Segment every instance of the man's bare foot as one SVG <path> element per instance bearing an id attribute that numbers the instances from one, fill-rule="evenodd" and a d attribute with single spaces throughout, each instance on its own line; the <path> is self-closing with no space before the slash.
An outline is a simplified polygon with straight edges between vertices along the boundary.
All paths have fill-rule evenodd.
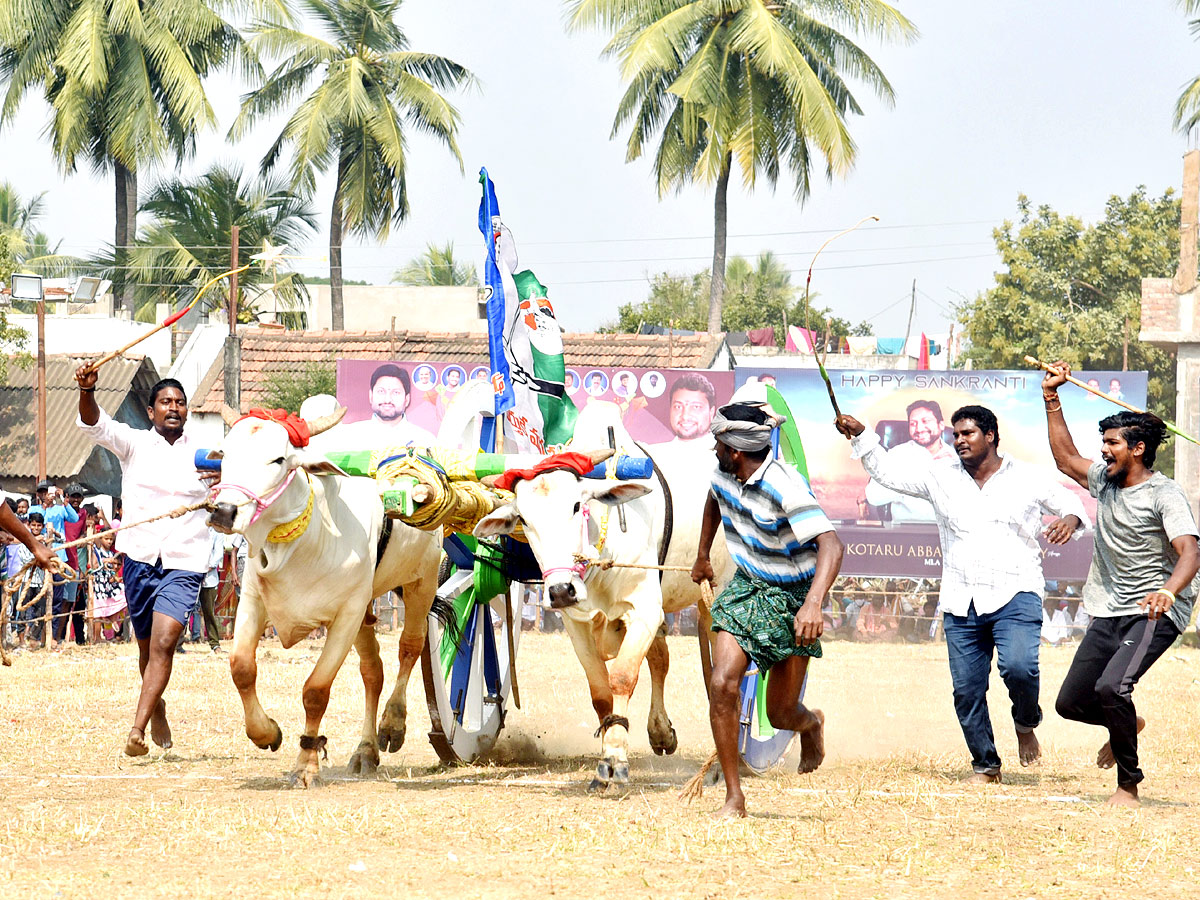
<path id="1" fill-rule="evenodd" d="M 1138 790 L 1136 784 L 1128 787 L 1118 787 L 1114 793 L 1107 801 L 1107 805 L 1111 806 L 1131 808 L 1136 808 L 1140 807 L 1140 802 Z"/>
<path id="2" fill-rule="evenodd" d="M 725 804 L 718 810 L 713 813 L 713 818 L 719 819 L 736 818 L 746 818 L 744 796 L 740 794 L 734 797 L 727 797 Z"/>
<path id="3" fill-rule="evenodd" d="M 150 720 L 151 736 L 154 743 L 164 749 L 170 749 L 172 745 L 172 733 L 166 716 L 165 701 L 161 697 Z"/>
<path id="4" fill-rule="evenodd" d="M 136 728 L 132 728 L 127 739 L 124 752 L 127 756 L 136 757 L 145 755 L 150 751 L 145 741 L 143 732 Z"/>
<path id="5" fill-rule="evenodd" d="M 1022 766 L 1028 766 L 1038 761 L 1041 756 L 1040 745 L 1033 731 L 1025 732 L 1017 731 L 1019 761 Z"/>
<path id="6" fill-rule="evenodd" d="M 1106 741 L 1098 752 L 1096 762 L 1098 767 L 1103 769 L 1112 768 L 1115 764 L 1115 757 L 1111 748 L 1111 743 Z M 1146 725 L 1146 721 L 1139 715 L 1136 720 L 1136 730 L 1139 735 L 1143 731 Z"/>
<path id="7" fill-rule="evenodd" d="M 973 785 L 996 784 L 1002 783 L 1002 779 L 1000 774 L 974 773 L 963 781 L 964 784 Z"/>
<path id="8" fill-rule="evenodd" d="M 815 771 L 822 763 L 825 755 L 823 731 L 824 715 L 819 709 L 810 711 L 816 722 L 814 726 L 800 734 L 801 756 L 797 774 L 806 774 Z"/>

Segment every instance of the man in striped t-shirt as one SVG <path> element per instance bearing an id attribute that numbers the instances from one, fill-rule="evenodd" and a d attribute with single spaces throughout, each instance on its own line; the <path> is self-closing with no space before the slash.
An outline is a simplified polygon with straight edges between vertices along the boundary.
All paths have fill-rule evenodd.
<path id="1" fill-rule="evenodd" d="M 771 458 L 771 432 L 784 421 L 761 403 L 734 403 L 722 408 L 712 422 L 718 464 L 705 508 L 697 557 L 691 573 L 695 582 L 714 578 L 709 554 L 719 523 L 723 527 L 729 551 L 737 566 L 737 574 L 715 602 L 711 613 L 716 634 L 710 689 L 710 721 L 726 786 L 726 802 L 717 815 L 745 816 L 745 804 L 738 771 L 739 687 L 751 659 L 762 673 L 770 673 L 767 690 L 768 716 L 773 727 L 800 733 L 802 752 L 799 772 L 813 772 L 824 759 L 823 716 L 819 710 L 809 710 L 798 701 L 810 657 L 821 656 L 822 605 L 841 565 L 843 546 L 805 481 L 794 469 Z"/>

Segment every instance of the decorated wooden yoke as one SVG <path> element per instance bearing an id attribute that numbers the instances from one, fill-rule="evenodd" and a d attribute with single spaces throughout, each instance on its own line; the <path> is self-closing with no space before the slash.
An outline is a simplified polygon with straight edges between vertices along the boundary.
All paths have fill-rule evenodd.
<path id="1" fill-rule="evenodd" d="M 480 520 L 512 499 L 512 492 L 498 484 L 510 487 L 513 481 L 504 474 L 544 472 L 558 467 L 557 462 L 567 454 L 542 455 L 489 453 L 442 447 L 386 447 L 369 450 L 325 451 L 323 456 L 349 475 L 375 478 L 386 515 L 423 530 L 441 529 L 469 535 Z M 589 478 L 647 479 L 653 477 L 653 462 L 647 457 L 618 454 L 600 461 L 581 473 Z M 197 450 L 194 463 L 198 469 L 220 470 L 220 459 L 209 459 L 210 450 Z"/>

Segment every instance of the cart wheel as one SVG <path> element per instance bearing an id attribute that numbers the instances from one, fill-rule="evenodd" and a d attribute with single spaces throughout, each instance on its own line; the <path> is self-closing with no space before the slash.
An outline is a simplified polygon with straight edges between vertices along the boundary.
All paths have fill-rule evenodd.
<path id="1" fill-rule="evenodd" d="M 423 678 L 431 722 L 430 741 L 442 762 L 454 764 L 476 763 L 492 749 L 503 727 L 511 683 L 506 623 L 505 602 L 511 604 L 514 654 L 519 644 L 521 613 L 521 585 L 517 584 L 486 602 L 477 602 L 472 571 L 457 571 L 439 588 L 438 595 L 452 603 L 458 615 L 461 639 L 456 648 L 434 616 L 429 616 L 427 638 L 421 660 Z"/>
<path id="2" fill-rule="evenodd" d="M 774 729 L 769 720 L 766 705 L 766 688 L 768 676 L 759 677 L 757 666 L 753 662 L 741 682 L 740 699 L 739 751 L 743 762 L 756 774 L 763 775 L 783 759 L 796 736 L 796 732 Z M 802 702 L 806 690 L 808 677 L 806 673 L 797 702 Z"/>

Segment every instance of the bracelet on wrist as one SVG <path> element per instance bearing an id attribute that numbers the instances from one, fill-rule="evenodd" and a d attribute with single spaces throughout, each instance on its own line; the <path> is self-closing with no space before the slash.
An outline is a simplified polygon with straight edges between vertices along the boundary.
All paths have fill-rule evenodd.
<path id="1" fill-rule="evenodd" d="M 94 393 L 96 389 L 95 387 L 86 388 L 80 387 L 79 389 L 81 393 Z"/>
<path id="2" fill-rule="evenodd" d="M 1171 591 L 1164 586 L 1157 589 L 1151 592 L 1155 594 L 1162 594 L 1170 597 L 1173 603 L 1177 600 L 1176 595 Z"/>

